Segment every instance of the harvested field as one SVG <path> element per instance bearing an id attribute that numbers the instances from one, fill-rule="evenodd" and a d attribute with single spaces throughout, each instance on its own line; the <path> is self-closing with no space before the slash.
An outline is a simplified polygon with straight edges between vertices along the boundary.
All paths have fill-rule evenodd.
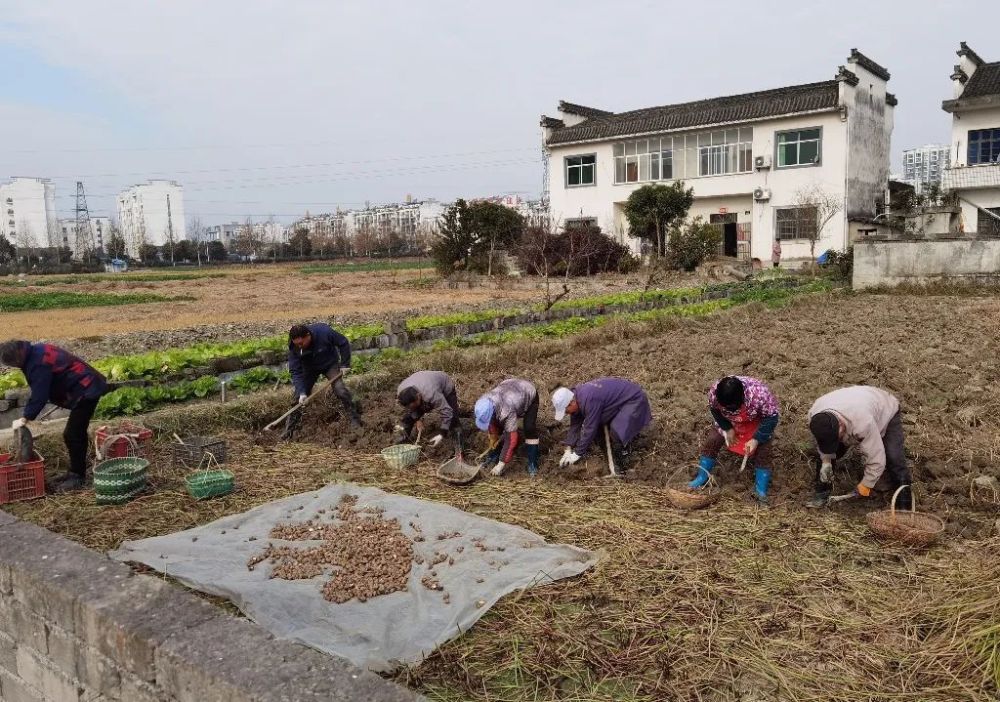
<path id="1" fill-rule="evenodd" d="M 226 268 L 223 275 L 127 275 L 112 279 L 105 275 L 64 277 L 65 283 L 51 284 L 43 276 L 44 287 L 17 288 L 17 295 L 42 295 L 57 292 L 88 293 L 141 293 L 190 299 L 168 304 L 133 304 L 121 309 L 108 308 L 64 310 L 59 309 L 1 313 L 5 335 L 58 342 L 88 358 L 160 348 L 184 346 L 201 341 L 231 341 L 287 331 L 290 322 L 335 319 L 341 323 L 365 322 L 393 315 L 410 315 L 482 307 L 508 307 L 522 303 L 536 303 L 545 299 L 541 284 L 534 280 L 472 283 L 449 288 L 432 270 L 410 268 L 353 272 L 303 273 L 300 266 L 280 265 L 250 268 Z M 638 279 L 613 276 L 572 282 L 573 296 L 613 292 L 634 288 Z M 698 284 L 694 276 L 678 276 L 678 284 Z M 0 287 L 0 295 L 10 288 Z"/>

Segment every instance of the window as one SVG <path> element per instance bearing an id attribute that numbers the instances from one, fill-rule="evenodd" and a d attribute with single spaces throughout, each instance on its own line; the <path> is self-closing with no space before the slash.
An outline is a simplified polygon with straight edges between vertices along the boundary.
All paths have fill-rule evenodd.
<path id="1" fill-rule="evenodd" d="M 566 170 L 566 183 L 568 187 L 595 185 L 596 155 L 587 155 L 585 156 L 574 156 L 565 158 Z"/>
<path id="2" fill-rule="evenodd" d="M 781 132 L 776 134 L 777 167 L 784 167 L 818 165 L 821 159 L 821 128 L 811 128 L 809 129 Z"/>
<path id="3" fill-rule="evenodd" d="M 646 138 L 614 144 L 614 180 L 615 184 L 668 180 L 748 172 L 752 170 L 752 128 L 735 128 L 697 134 Z"/>
<path id="4" fill-rule="evenodd" d="M 970 130 L 968 134 L 969 138 L 968 149 L 968 165 L 986 164 L 1000 162 L 1000 128 L 992 129 Z"/>
<path id="5" fill-rule="evenodd" d="M 817 231 L 818 213 L 816 207 L 800 207 L 798 208 L 788 208 L 776 209 L 775 230 L 777 240 L 811 239 L 816 236 Z"/>
<path id="6" fill-rule="evenodd" d="M 977 219 L 977 234 L 981 236 L 1000 236 L 1000 220 L 996 219 L 1000 216 L 1000 208 L 986 208 L 987 213 L 979 209 Z"/>

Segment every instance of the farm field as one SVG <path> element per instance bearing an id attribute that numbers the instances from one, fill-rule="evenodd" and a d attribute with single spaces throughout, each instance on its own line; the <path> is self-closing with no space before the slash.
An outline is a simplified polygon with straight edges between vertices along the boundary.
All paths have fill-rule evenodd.
<path id="1" fill-rule="evenodd" d="M 170 467 L 168 446 L 162 443 L 152 472 L 156 491 L 121 508 L 97 508 L 90 493 L 12 505 L 9 511 L 97 549 L 115 548 L 121 541 L 177 531 L 339 479 L 446 502 L 474 513 L 527 527 L 552 540 L 602 551 L 603 563 L 579 578 L 505 598 L 470 631 L 396 677 L 434 700 L 701 700 L 986 701 L 1000 695 L 1000 559 L 996 558 L 1000 495 L 973 487 L 974 477 L 997 474 L 1000 422 L 990 400 L 1000 391 L 1000 300 L 994 295 L 885 295 L 833 292 L 802 295 L 775 305 L 752 304 L 700 317 L 615 322 L 574 335 L 479 348 L 454 348 L 403 357 L 351 381 L 364 406 L 365 429 L 352 432 L 334 407 L 312 407 L 297 442 L 279 443 L 258 428 L 288 405 L 286 388 L 225 405 L 214 403 L 153 414 L 147 422 L 163 432 L 224 432 L 240 490 L 231 496 L 195 504 L 184 494 L 183 473 Z M 864 513 L 885 503 L 886 495 L 813 512 L 803 506 L 811 494 L 810 442 L 804 416 L 815 397 L 835 387 L 857 383 L 880 385 L 901 398 L 918 508 L 943 516 L 948 525 L 940 544 L 922 552 L 877 542 L 866 531 Z M 414 470 L 390 471 L 378 457 L 400 412 L 393 393 L 400 379 L 419 367 L 438 367 L 454 375 L 465 412 L 479 394 L 506 376 L 533 379 L 542 394 L 543 462 L 538 479 L 527 479 L 520 459 L 502 476 L 455 490 L 432 476 L 447 450 L 427 454 Z M 692 474 L 700 435 L 708 422 L 705 394 L 711 381 L 730 372 L 766 379 L 781 401 L 782 419 L 775 442 L 773 506 L 761 509 L 745 499 L 751 478 L 731 459 L 719 470 L 725 496 L 703 512 L 683 513 L 669 507 L 663 488 Z M 650 395 L 655 421 L 647 431 L 630 481 L 607 480 L 601 454 L 571 471 L 556 468 L 563 428 L 552 424 L 548 391 L 557 382 L 577 382 L 601 375 L 622 375 L 639 381 Z M 837 476 L 837 492 L 849 491 L 861 470 L 855 462 Z"/>
<path id="2" fill-rule="evenodd" d="M 480 307 L 507 307 L 525 302 L 537 303 L 545 298 L 539 282 L 531 280 L 447 287 L 433 271 L 423 268 L 367 270 L 364 264 L 349 272 L 339 265 L 330 272 L 292 264 L 249 268 L 235 267 L 186 274 L 136 273 L 114 277 L 107 274 L 26 278 L 29 286 L 0 285 L 0 310 L 4 295 L 16 296 L 20 305 L 25 297 L 63 293 L 108 295 L 143 294 L 185 299 L 174 302 L 66 309 L 35 309 L 23 312 L 0 312 L 5 336 L 57 341 L 89 358 L 211 341 L 221 342 L 285 332 L 292 322 L 334 318 L 345 323 L 366 322 L 396 314 L 423 314 Z M 636 286 L 637 278 L 608 277 L 573 282 L 573 296 L 624 290 Z"/>

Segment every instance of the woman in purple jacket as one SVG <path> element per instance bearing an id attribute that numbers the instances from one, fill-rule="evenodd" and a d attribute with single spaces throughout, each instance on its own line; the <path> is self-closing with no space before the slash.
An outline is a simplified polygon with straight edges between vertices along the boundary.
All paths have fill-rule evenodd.
<path id="1" fill-rule="evenodd" d="M 640 386 L 623 378 L 603 377 L 580 384 L 572 388 L 560 387 L 553 393 L 552 400 L 555 411 L 555 421 L 562 421 L 567 414 L 572 418 L 566 440 L 567 448 L 559 463 L 561 467 L 573 464 L 586 456 L 591 446 L 606 426 L 610 431 L 611 447 L 615 464 L 621 471 L 625 471 L 631 442 L 653 420 L 647 396 Z"/>

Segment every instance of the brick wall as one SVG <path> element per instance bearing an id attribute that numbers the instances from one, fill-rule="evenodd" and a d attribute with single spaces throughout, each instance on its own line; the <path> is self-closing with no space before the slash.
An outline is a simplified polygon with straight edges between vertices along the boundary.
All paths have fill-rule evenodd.
<path id="1" fill-rule="evenodd" d="M 18 520 L 0 510 L 0 700 L 7 702 L 94 702 L 110 700 L 133 702 L 334 702 L 359 701 L 414 702 L 419 696 L 341 660 L 274 637 L 249 621 L 233 617 L 183 589 L 154 577 L 134 574 L 130 568 L 39 527 Z"/>

